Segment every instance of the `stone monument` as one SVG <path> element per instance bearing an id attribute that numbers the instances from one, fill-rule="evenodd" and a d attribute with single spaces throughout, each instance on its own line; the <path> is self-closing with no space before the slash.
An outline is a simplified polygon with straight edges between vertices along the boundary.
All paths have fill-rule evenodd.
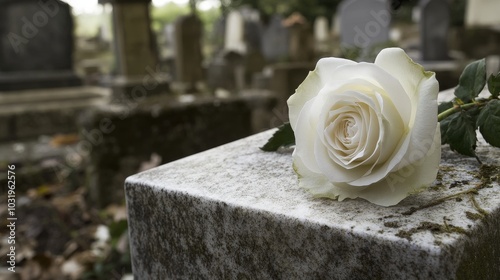
<path id="1" fill-rule="evenodd" d="M 423 61 L 442 61 L 449 60 L 448 51 L 448 42 L 451 12 L 449 2 L 446 0 L 422 0 L 419 4 L 421 9 L 420 16 L 421 53 Z"/>
<path id="2" fill-rule="evenodd" d="M 197 82 L 204 79 L 202 64 L 203 59 L 201 47 L 201 43 L 203 30 L 203 25 L 200 19 L 194 13 L 189 15 L 180 17 L 176 22 L 175 27 L 175 48 L 176 80 L 184 84 L 187 92 L 192 92 L 196 91 L 195 87 Z"/>
<path id="3" fill-rule="evenodd" d="M 391 18 L 388 1 L 384 0 L 343 0 L 338 8 L 338 14 L 340 18 L 340 35 L 342 47 L 350 48 L 355 47 L 365 49 L 377 44 L 385 42 L 389 40 L 389 30 Z"/>
<path id="4" fill-rule="evenodd" d="M 81 85 L 81 81 L 73 71 L 73 50 L 74 44 L 73 29 L 74 25 L 70 5 L 58 0 L 0 0 L 0 91 L 10 91 L 40 88 L 49 88 L 75 86 Z"/>

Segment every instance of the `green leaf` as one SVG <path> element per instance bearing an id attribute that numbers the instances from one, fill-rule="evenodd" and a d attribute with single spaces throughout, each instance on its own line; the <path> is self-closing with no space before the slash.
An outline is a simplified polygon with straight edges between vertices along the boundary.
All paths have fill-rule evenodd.
<path id="1" fill-rule="evenodd" d="M 486 84 L 486 69 L 485 60 L 484 58 L 467 65 L 460 77 L 459 81 L 459 85 L 455 91 L 455 95 L 465 103 L 469 103 L 473 99 L 478 96 L 483 89 Z"/>
<path id="2" fill-rule="evenodd" d="M 477 121 L 478 126 L 479 124 L 480 131 L 483 136 L 488 143 L 496 147 L 500 147 L 500 100 L 492 100 L 482 109 L 479 115 Z"/>
<path id="3" fill-rule="evenodd" d="M 475 151 L 477 139 L 476 140 L 475 124 L 473 119 L 467 112 L 463 111 L 461 112 L 457 112 L 441 122 L 440 125 L 442 129 L 442 144 L 449 143 L 451 149 L 463 155 L 474 157 L 476 157 Z"/>
<path id="4" fill-rule="evenodd" d="M 444 102 L 438 105 L 438 114 L 439 114 L 453 107 L 453 101 L 447 101 L 449 102 Z"/>
<path id="5" fill-rule="evenodd" d="M 494 98 L 498 98 L 498 97 L 500 93 L 500 71 L 496 76 L 492 74 L 490 76 L 488 80 L 488 89 Z"/>
<path id="6" fill-rule="evenodd" d="M 268 141 L 264 146 L 260 148 L 261 150 L 266 151 L 275 151 L 279 149 L 280 147 L 285 146 L 289 146 L 295 144 L 295 138 L 293 130 L 290 124 L 286 123 L 279 127 L 279 128 Z"/>
<path id="7" fill-rule="evenodd" d="M 456 117 L 457 114 L 459 114 L 459 112 L 456 112 L 440 122 L 441 138 L 441 143 L 442 145 L 450 143 L 448 142 L 447 131 L 448 131 L 451 120 Z"/>

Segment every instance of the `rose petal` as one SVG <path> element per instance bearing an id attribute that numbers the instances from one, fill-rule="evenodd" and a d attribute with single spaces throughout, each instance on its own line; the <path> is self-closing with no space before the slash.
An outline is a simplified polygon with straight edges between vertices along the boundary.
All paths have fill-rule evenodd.
<path id="1" fill-rule="evenodd" d="M 296 156 L 294 151 L 293 160 L 293 168 L 298 175 L 299 183 L 299 187 L 303 188 L 310 191 L 313 195 L 320 194 L 324 194 L 328 193 L 333 186 L 323 174 L 314 172 L 307 168 L 303 162 L 300 156 Z M 322 196 L 334 199 L 338 198 L 335 195 L 331 196 L 327 195 Z"/>
<path id="2" fill-rule="evenodd" d="M 374 64 L 364 63 L 360 63 L 356 65 L 344 65 L 336 69 L 332 74 L 332 78 L 329 82 L 330 85 L 334 85 L 347 82 L 354 83 L 353 80 L 363 81 L 366 86 L 367 83 L 382 89 L 381 93 L 386 94 L 389 99 L 392 100 L 402 119 L 405 124 L 408 125 L 411 119 L 412 105 L 410 98 L 405 92 L 405 90 L 397 79 L 393 76 L 392 76 L 382 68 Z"/>
<path id="3" fill-rule="evenodd" d="M 287 102 L 289 110 L 289 119 L 292 129 L 296 131 L 297 122 L 300 114 L 305 104 L 317 95 L 323 86 L 319 77 L 316 71 L 311 71 L 308 75 L 304 81 L 299 85 L 294 94 L 290 96 Z"/>
<path id="4" fill-rule="evenodd" d="M 294 131 L 299 114 L 306 102 L 310 100 L 316 96 L 330 78 L 331 71 L 339 66 L 351 64 L 357 64 L 354 62 L 349 60 L 338 58 L 321 58 L 318 62 L 314 71 L 310 72 L 306 78 L 296 90 L 294 94 L 289 98 L 287 102 L 289 109 L 289 117 L 290 123 Z"/>
<path id="5" fill-rule="evenodd" d="M 440 127 L 438 123 L 435 130 L 434 141 L 426 156 L 419 161 L 407 166 L 404 170 L 397 171 L 389 174 L 385 179 L 378 182 L 358 193 L 357 197 L 363 198 L 373 203 L 383 206 L 390 206 L 395 205 L 405 198 L 410 194 L 417 193 L 427 188 L 436 178 L 439 166 L 441 155 L 441 144 Z"/>
<path id="6" fill-rule="evenodd" d="M 316 136 L 313 135 L 316 133 L 316 126 L 317 120 L 312 120 L 311 112 L 315 112 L 312 108 L 315 104 L 315 97 L 306 103 L 298 116 L 294 130 L 295 138 L 295 142 L 296 146 L 293 155 L 294 159 L 299 156 L 304 163 L 304 164 L 309 167 L 308 169 L 314 172 L 318 173 L 320 171 L 313 153 Z"/>
<path id="7" fill-rule="evenodd" d="M 410 122 L 411 140 L 412 147 L 408 150 L 421 149 L 425 155 L 426 153 L 423 146 L 418 144 L 433 138 L 433 128 L 437 121 L 437 106 L 429 106 L 437 102 L 437 97 L 439 90 L 439 84 L 435 77 L 435 73 L 427 71 L 420 65 L 411 60 L 401 48 L 388 48 L 381 51 L 376 58 L 375 63 L 397 79 L 398 79 L 405 91 L 410 96 L 412 107 L 412 114 Z M 418 115 L 418 121 L 414 120 Z"/>
<path id="8" fill-rule="evenodd" d="M 359 197 L 367 200 L 372 203 L 382 206 L 390 206 L 395 205 L 405 198 L 410 194 L 419 192 L 426 188 L 435 180 L 439 166 L 441 154 L 440 135 L 439 125 L 436 126 L 433 145 L 424 159 L 408 167 L 412 172 L 411 174 L 399 173 L 391 173 L 387 178 L 367 187 L 356 187 L 342 183 L 331 184 L 324 182 L 324 178 L 320 180 L 316 177 L 316 181 L 307 181 L 301 178 L 302 183 L 300 187 L 304 187 L 316 197 L 324 197 L 338 199 L 340 202 L 346 198 L 354 199 Z"/>

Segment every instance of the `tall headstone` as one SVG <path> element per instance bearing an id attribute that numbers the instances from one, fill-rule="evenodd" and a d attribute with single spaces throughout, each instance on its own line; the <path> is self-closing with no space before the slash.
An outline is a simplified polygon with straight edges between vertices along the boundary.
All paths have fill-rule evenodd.
<path id="1" fill-rule="evenodd" d="M 465 22 L 468 27 L 482 26 L 486 27 L 490 27 L 494 26 L 499 27 L 500 25 L 500 15 L 499 17 L 500 9 L 500 1 L 496 0 L 468 0 L 467 3 L 466 18 Z"/>
<path id="2" fill-rule="evenodd" d="M 342 47 L 351 48 L 355 47 L 365 49 L 377 44 L 385 42 L 389 40 L 389 33 L 391 18 L 388 0 L 345 0 L 340 3 L 338 8 L 340 20 L 340 34 Z"/>
<path id="3" fill-rule="evenodd" d="M 270 20 L 268 24 L 264 28 L 261 43 L 261 47 L 263 54 L 267 61 L 272 62 L 283 61 L 288 57 L 289 51 L 289 31 L 283 24 L 283 18 L 279 15 L 273 15 Z"/>
<path id="4" fill-rule="evenodd" d="M 245 54 L 247 50 L 245 42 L 244 33 L 245 23 L 243 17 L 239 11 L 234 10 L 229 13 L 227 17 L 226 23 L 225 36 L 224 50 L 228 52 L 236 52 L 240 54 Z"/>
<path id="5" fill-rule="evenodd" d="M 136 100 L 140 100 L 145 97 L 169 92 L 169 84 L 170 80 L 167 74 L 160 69 L 158 62 L 158 51 L 156 47 L 156 39 L 151 29 L 150 8 L 151 0 L 99 0 L 100 4 L 112 3 L 113 9 L 114 45 L 115 48 L 116 66 L 115 72 L 117 74 L 109 80 L 109 86 L 113 87 L 114 95 L 131 97 Z M 154 83 L 150 82 L 153 78 Z"/>
<path id="6" fill-rule="evenodd" d="M 149 10 L 150 0 L 101 0 L 113 3 L 113 12 L 115 39 L 118 69 L 118 74 L 126 77 L 143 76 L 147 74 L 147 68 L 154 68 L 157 64 L 157 56 L 154 44 L 153 34 L 150 25 L 150 15 Z"/>
<path id="7" fill-rule="evenodd" d="M 328 18 L 322 16 L 315 19 L 314 24 L 314 31 L 315 41 L 318 42 L 323 42 L 327 40 L 329 35 L 328 24 Z"/>
<path id="8" fill-rule="evenodd" d="M 330 37 L 329 27 L 328 24 L 328 20 L 326 17 L 322 16 L 317 18 L 316 18 L 314 22 L 314 32 L 315 44 L 315 48 L 318 53 L 322 53 L 328 51 L 328 41 Z"/>
<path id="9" fill-rule="evenodd" d="M 450 7 L 447 0 L 421 0 L 419 4 L 421 11 L 420 20 L 421 48 L 422 60 L 427 61 L 440 61 L 449 59 L 448 52 L 448 38 L 450 22 Z"/>
<path id="10" fill-rule="evenodd" d="M 247 51 L 245 57 L 245 84 L 249 84 L 252 80 L 254 75 L 261 72 L 264 67 L 266 63 L 265 59 L 262 53 L 261 46 L 262 35 L 263 29 L 262 24 L 260 19 L 260 15 L 258 11 L 249 7 L 245 6 L 240 9 L 245 23 L 244 26 L 244 38 Z"/>
<path id="11" fill-rule="evenodd" d="M 194 91 L 196 82 L 203 80 L 202 59 L 203 61 L 201 46 L 201 42 L 203 30 L 203 25 L 200 19 L 194 14 L 191 15 L 183 16 L 178 19 L 175 25 L 175 46 L 176 80 L 182 83 L 186 86 L 188 91 Z"/>
<path id="12" fill-rule="evenodd" d="M 74 25 L 70 6 L 63 2 L 56 0 L 43 1 L 39 0 L 0 0 L 0 91 L 73 86 L 80 85 L 82 81 L 73 73 L 73 47 L 74 43 L 73 30 Z"/>
<path id="13" fill-rule="evenodd" d="M 220 51 L 224 48 L 225 32 L 226 21 L 226 17 L 219 17 L 215 22 L 213 26 L 213 32 L 212 30 L 211 40 L 214 46 L 214 49 L 215 53 L 216 53 Z"/>
<path id="14" fill-rule="evenodd" d="M 289 41 L 289 57 L 291 61 L 298 62 L 305 62 L 309 61 L 313 59 L 314 51 L 314 42 L 313 32 L 312 28 L 307 20 L 300 13 L 296 12 L 284 20 L 284 25 L 290 30 Z"/>

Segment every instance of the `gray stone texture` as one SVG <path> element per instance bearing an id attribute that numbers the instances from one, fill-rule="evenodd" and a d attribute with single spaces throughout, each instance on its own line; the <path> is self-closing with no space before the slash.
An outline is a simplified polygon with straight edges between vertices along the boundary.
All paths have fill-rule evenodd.
<path id="1" fill-rule="evenodd" d="M 275 153 L 268 153 L 258 150 L 274 132 L 268 131 L 263 133 L 129 177 L 125 185 L 129 217 L 129 226 L 134 275 L 138 279 L 497 279 L 500 274 L 500 246 L 497 241 L 500 237 L 500 180 L 498 176 L 500 149 L 486 147 L 483 141 L 478 148 L 478 155 L 487 166 L 480 167 L 475 160 L 457 155 L 445 147 L 437 181 L 429 190 L 412 196 L 393 207 L 381 207 L 359 199 L 340 202 L 326 199 L 316 199 L 298 186 L 297 177 L 292 168 L 291 149 Z M 477 193 L 469 191 L 478 188 Z"/>

